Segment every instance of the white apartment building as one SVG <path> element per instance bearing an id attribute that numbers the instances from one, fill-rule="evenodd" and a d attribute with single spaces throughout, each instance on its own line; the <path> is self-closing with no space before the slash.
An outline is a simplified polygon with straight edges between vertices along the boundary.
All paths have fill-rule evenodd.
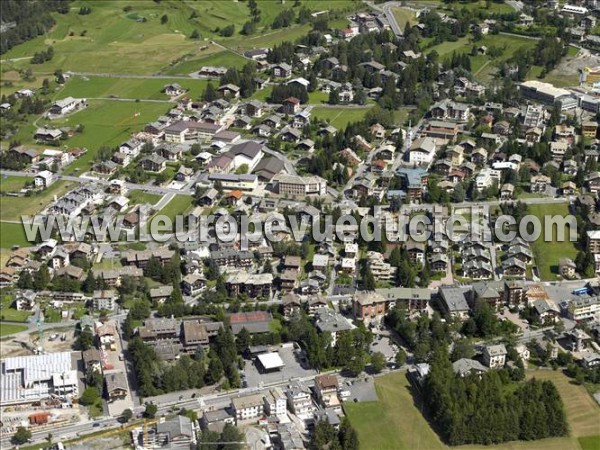
<path id="1" fill-rule="evenodd" d="M 235 412 L 236 422 L 245 421 L 259 418 L 263 416 L 264 410 L 264 402 L 262 394 L 253 394 L 249 395 L 232 398 L 231 402 L 232 408 Z"/>
<path id="2" fill-rule="evenodd" d="M 571 319 L 577 321 L 592 319 L 595 317 L 600 317 L 600 297 L 581 296 L 573 299 L 568 306 L 568 314 Z"/>
<path id="3" fill-rule="evenodd" d="M 418 139 L 413 142 L 409 150 L 409 163 L 419 165 L 429 165 L 432 161 L 436 151 L 436 146 L 435 139 L 428 137 L 424 137 Z"/>
<path id="4" fill-rule="evenodd" d="M 286 396 L 281 388 L 277 387 L 274 387 L 265 395 L 264 400 L 265 410 L 270 416 L 274 415 L 280 417 L 284 417 L 287 412 L 287 401 Z"/>
<path id="5" fill-rule="evenodd" d="M 476 185 L 478 189 L 484 189 L 492 186 L 494 182 L 499 183 L 501 176 L 501 172 L 490 168 L 485 168 L 478 174 L 475 180 Z"/>
<path id="6" fill-rule="evenodd" d="M 314 409 L 309 388 L 304 385 L 298 383 L 293 385 L 288 386 L 287 392 L 286 392 L 288 407 L 293 413 L 299 416 L 308 416 L 312 415 Z"/>
<path id="7" fill-rule="evenodd" d="M 504 344 L 498 344 L 496 345 L 490 345 L 485 347 L 483 353 L 483 361 L 486 366 L 492 368 L 500 368 L 504 367 L 506 360 L 506 356 L 507 352 Z"/>
<path id="8" fill-rule="evenodd" d="M 393 279 L 396 271 L 389 263 L 385 262 L 384 257 L 381 253 L 372 251 L 368 251 L 367 255 L 369 263 L 368 266 L 376 280 L 389 280 Z"/>

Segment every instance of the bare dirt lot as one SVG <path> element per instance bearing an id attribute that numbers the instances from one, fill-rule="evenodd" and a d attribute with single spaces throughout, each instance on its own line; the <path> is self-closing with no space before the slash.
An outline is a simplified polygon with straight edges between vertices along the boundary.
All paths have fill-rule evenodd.
<path id="1" fill-rule="evenodd" d="M 595 67 L 600 65 L 600 55 L 590 53 L 587 49 L 580 49 L 578 53 L 574 56 L 568 56 L 562 59 L 559 65 L 546 76 L 546 78 L 542 80 L 553 84 L 558 87 L 567 86 L 577 86 L 579 81 L 579 73 L 586 67 Z M 570 55 L 573 50 L 574 49 L 570 49 Z"/>
<path id="2" fill-rule="evenodd" d="M 25 331 L 14 335 L 7 337 L 0 342 L 0 358 L 16 356 L 31 355 L 34 349 L 40 346 L 38 331 Z M 64 327 L 43 332 L 43 347 L 45 351 L 53 353 L 53 352 L 70 351 L 75 341 L 74 331 L 73 327 Z"/>

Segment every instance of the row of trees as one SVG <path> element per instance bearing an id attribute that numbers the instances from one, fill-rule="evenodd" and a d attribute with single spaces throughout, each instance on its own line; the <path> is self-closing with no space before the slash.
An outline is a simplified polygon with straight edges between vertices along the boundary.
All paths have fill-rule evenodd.
<path id="1" fill-rule="evenodd" d="M 308 446 L 309 450 L 320 450 L 324 449 L 335 450 L 359 450 L 359 441 L 357 433 L 351 425 L 348 419 L 344 418 L 337 433 L 333 427 L 328 421 L 320 421 L 316 423 Z"/>
<path id="2" fill-rule="evenodd" d="M 52 46 L 50 46 L 47 50 L 38 52 L 35 53 L 31 60 L 31 64 L 42 64 L 45 62 L 52 60 L 52 59 L 54 55 L 54 51 Z"/>

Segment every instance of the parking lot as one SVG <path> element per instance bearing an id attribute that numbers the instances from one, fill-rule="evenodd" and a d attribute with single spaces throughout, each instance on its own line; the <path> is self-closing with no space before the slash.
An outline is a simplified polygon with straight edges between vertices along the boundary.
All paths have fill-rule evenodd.
<path id="1" fill-rule="evenodd" d="M 295 351 L 293 347 L 289 346 L 284 347 L 276 346 L 278 353 L 285 365 L 281 370 L 265 373 L 260 372 L 256 361 L 247 360 L 243 374 L 248 387 L 257 387 L 266 386 L 295 378 L 302 378 L 316 375 L 316 371 L 309 367 L 308 363 L 305 359 L 302 351 L 298 350 Z"/>
<path id="2" fill-rule="evenodd" d="M 393 361 L 397 352 L 397 346 L 393 342 L 388 335 L 374 335 L 373 343 L 372 341 L 370 348 L 371 353 L 382 352 L 388 361 Z"/>
<path id="3" fill-rule="evenodd" d="M 348 402 L 359 401 L 357 402 L 371 401 L 377 401 L 378 399 L 373 377 L 365 377 L 367 378 L 351 379 L 343 379 L 343 384 L 341 388 L 342 390 L 350 392 L 350 396 L 344 401 Z"/>

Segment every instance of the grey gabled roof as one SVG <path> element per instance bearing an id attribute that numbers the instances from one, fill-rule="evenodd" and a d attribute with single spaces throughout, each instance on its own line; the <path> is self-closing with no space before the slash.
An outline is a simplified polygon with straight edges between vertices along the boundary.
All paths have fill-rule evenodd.
<path id="1" fill-rule="evenodd" d="M 487 367 L 483 366 L 480 362 L 472 359 L 465 358 L 461 358 L 453 363 L 453 369 L 454 373 L 463 376 L 468 374 L 474 371 L 479 372 L 484 372 L 488 370 Z"/>

